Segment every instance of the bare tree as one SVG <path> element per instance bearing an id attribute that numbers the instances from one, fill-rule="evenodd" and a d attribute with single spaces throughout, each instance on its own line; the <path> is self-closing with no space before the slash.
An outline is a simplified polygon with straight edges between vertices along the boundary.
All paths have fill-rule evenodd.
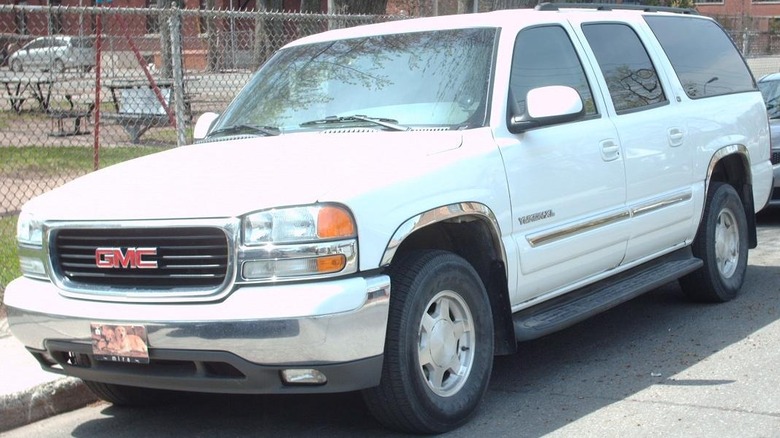
<path id="1" fill-rule="evenodd" d="M 204 9 L 206 10 L 200 12 L 205 15 L 204 20 L 205 26 L 205 30 L 207 37 L 207 70 L 213 72 L 218 71 L 220 63 L 219 34 L 216 21 L 214 16 L 207 12 L 215 8 L 215 0 L 205 0 Z"/>
<path id="2" fill-rule="evenodd" d="M 259 13 L 255 22 L 254 37 L 253 64 L 258 67 L 269 57 L 273 49 L 271 46 L 268 34 L 265 11 L 267 10 L 267 0 L 258 0 L 256 7 L 256 9 Z"/>
<path id="3" fill-rule="evenodd" d="M 525 8 L 530 8 L 535 6 L 539 2 L 536 0 L 493 0 L 492 10 L 506 9 Z"/>
<path id="4" fill-rule="evenodd" d="M 335 3 L 336 8 L 339 13 L 357 14 L 382 15 L 386 13 L 387 4 L 387 0 L 336 0 Z"/>
<path id="5" fill-rule="evenodd" d="M 167 20 L 160 19 L 158 14 L 158 25 L 160 37 L 161 62 L 160 71 L 160 76 L 164 78 L 172 78 L 172 60 L 171 37 L 169 24 Z M 170 9 L 171 3 L 176 0 L 157 0 L 157 9 Z M 161 16 L 169 17 L 166 14 Z"/>

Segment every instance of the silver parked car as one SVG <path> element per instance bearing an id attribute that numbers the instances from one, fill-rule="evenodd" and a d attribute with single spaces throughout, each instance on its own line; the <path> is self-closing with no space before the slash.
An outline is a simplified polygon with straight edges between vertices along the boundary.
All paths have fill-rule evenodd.
<path id="1" fill-rule="evenodd" d="M 91 38 L 68 36 L 49 36 L 34 39 L 9 56 L 8 63 L 12 71 L 21 72 L 26 69 L 37 68 L 61 73 L 67 69 L 76 69 L 87 72 L 95 66 L 95 49 Z"/>
<path id="2" fill-rule="evenodd" d="M 780 206 L 780 73 L 773 73 L 760 78 L 757 84 L 764 98 L 770 122 L 770 126 L 772 149 L 772 162 L 774 170 L 774 189 L 769 205 L 774 206 Z"/>

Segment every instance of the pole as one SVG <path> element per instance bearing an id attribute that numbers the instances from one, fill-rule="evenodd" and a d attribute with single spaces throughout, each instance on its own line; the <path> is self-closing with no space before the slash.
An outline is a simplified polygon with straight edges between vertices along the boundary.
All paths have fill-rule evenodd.
<path id="1" fill-rule="evenodd" d="M 172 14 L 169 19 L 169 23 L 171 44 L 173 75 L 173 90 L 176 108 L 175 110 L 177 139 L 177 146 L 182 146 L 186 144 L 184 114 L 185 116 L 185 107 L 183 87 L 182 60 L 181 33 L 181 20 L 180 11 L 178 5 L 174 3 L 172 9 Z"/>
<path id="2" fill-rule="evenodd" d="M 95 26 L 96 37 L 95 48 L 95 55 L 96 59 L 95 70 L 95 123 L 94 136 L 93 159 L 93 166 L 94 170 L 99 170 L 99 150 L 100 146 L 99 139 L 100 135 L 101 91 L 101 63 L 102 41 L 102 14 L 98 13 L 96 17 Z M 96 6 L 100 6 L 103 3 L 110 3 L 112 0 L 96 0 Z"/>

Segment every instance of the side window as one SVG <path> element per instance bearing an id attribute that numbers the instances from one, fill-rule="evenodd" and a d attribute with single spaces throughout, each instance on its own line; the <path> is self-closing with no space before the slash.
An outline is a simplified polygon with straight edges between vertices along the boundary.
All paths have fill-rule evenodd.
<path id="1" fill-rule="evenodd" d="M 583 68 L 570 39 L 565 30 L 559 26 L 545 26 L 526 29 L 520 32 L 516 39 L 513 55 L 510 82 L 511 89 L 520 109 L 524 111 L 527 92 L 532 89 L 544 86 L 557 85 L 564 85 L 572 87 L 578 91 L 584 103 L 587 115 L 597 114 L 593 101 L 591 90 L 586 78 Z"/>
<path id="2" fill-rule="evenodd" d="M 608 87 L 615 108 L 618 113 L 622 113 L 644 109 L 651 106 L 668 102 L 665 95 L 655 69 L 644 46 L 632 28 L 624 24 L 609 23 L 583 24 L 583 32 L 594 53 Z"/>
<path id="3" fill-rule="evenodd" d="M 46 46 L 46 41 L 42 39 L 39 39 L 34 41 L 28 46 L 28 49 L 39 49 Z"/>
<path id="4" fill-rule="evenodd" d="M 648 17 L 644 18 L 658 40 L 671 63 L 687 95 L 692 98 L 720 95 L 755 90 L 755 86 L 752 75 L 732 41 L 717 23 L 711 21 L 689 17 Z"/>

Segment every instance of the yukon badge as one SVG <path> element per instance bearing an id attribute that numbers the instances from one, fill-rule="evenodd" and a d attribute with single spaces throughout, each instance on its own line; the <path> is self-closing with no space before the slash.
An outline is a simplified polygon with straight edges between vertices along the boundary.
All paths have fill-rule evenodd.
<path id="1" fill-rule="evenodd" d="M 526 224 L 546 219 L 551 218 L 555 216 L 554 210 L 547 210 L 545 211 L 539 212 L 524 216 L 518 218 L 521 225 L 526 225 Z"/>
<path id="2" fill-rule="evenodd" d="M 158 265 L 156 260 L 144 260 L 145 256 L 157 256 L 157 248 L 151 247 L 128 247 L 124 252 L 122 248 L 114 247 L 98 247 L 95 251 L 95 263 L 98 268 L 109 269 L 116 269 L 120 268 L 127 269 L 157 269 Z"/>

